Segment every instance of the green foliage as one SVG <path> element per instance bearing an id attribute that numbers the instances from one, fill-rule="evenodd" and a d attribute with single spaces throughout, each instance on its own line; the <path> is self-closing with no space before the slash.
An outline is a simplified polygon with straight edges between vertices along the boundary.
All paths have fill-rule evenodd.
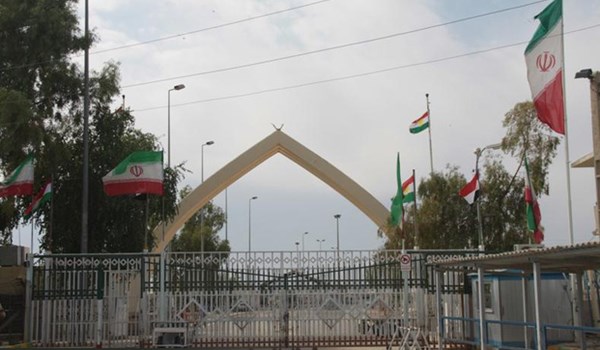
<path id="1" fill-rule="evenodd" d="M 2 0 L 0 6 L 0 165 L 5 174 L 11 171 L 31 152 L 35 157 L 35 192 L 46 179 L 53 177 L 53 210 L 51 214 L 49 205 L 42 208 L 34 216 L 43 236 L 42 246 L 56 252 L 80 252 L 82 196 L 83 75 L 78 65 L 69 58 L 94 42 L 93 34 L 87 40 L 79 30 L 75 0 Z M 110 61 L 98 72 L 90 72 L 89 187 L 89 209 L 88 214 L 89 252 L 126 252 L 141 251 L 146 229 L 144 200 L 139 201 L 131 197 L 109 197 L 104 194 L 101 178 L 130 153 L 137 150 L 158 150 L 159 146 L 154 135 L 144 133 L 134 127 L 134 118 L 127 109 L 118 113 L 112 113 L 110 106 L 119 94 L 119 65 Z M 0 202 L 0 235 L 5 242 L 31 199 L 27 198 L 8 198 Z M 164 210 L 167 218 L 174 217 L 176 209 L 177 184 L 182 178 L 184 170 L 181 165 L 165 170 L 165 183 Z M 162 218 L 162 197 L 149 196 L 149 226 L 154 227 Z"/>
<path id="2" fill-rule="evenodd" d="M 504 151 L 518 159 L 522 159 L 525 153 L 527 154 L 533 184 L 537 194 L 549 194 L 549 186 L 547 182 L 549 167 L 553 159 L 556 155 L 556 150 L 560 142 L 559 138 L 552 135 L 551 129 L 539 121 L 533 103 L 529 101 L 516 104 L 505 116 L 503 125 L 506 129 L 506 134 L 502 142 L 502 147 Z"/>
<path id="3" fill-rule="evenodd" d="M 481 182 L 480 202 L 484 242 L 487 251 L 505 251 L 512 250 L 514 244 L 528 243 L 529 235 L 527 229 L 524 196 L 524 179 L 520 177 L 513 177 L 498 160 L 486 164 L 483 178 Z"/>
<path id="4" fill-rule="evenodd" d="M 220 239 L 217 233 L 221 230 L 225 222 L 225 214 L 221 208 L 209 202 L 199 211 L 187 221 L 180 233 L 172 242 L 172 250 L 186 252 L 201 251 L 204 243 L 204 251 L 210 252 L 213 251 L 226 252 L 230 251 L 229 242 Z M 191 187 L 187 186 L 179 193 L 182 199 L 192 191 Z"/>
<path id="5" fill-rule="evenodd" d="M 434 172 L 429 179 L 423 180 L 418 187 L 418 194 L 421 199 L 417 217 L 419 232 L 419 247 L 425 249 L 455 249 L 466 248 L 472 245 L 476 245 L 477 239 L 477 228 L 474 214 L 475 208 L 469 206 L 463 198 L 458 195 L 459 190 L 466 184 L 466 180 L 456 167 L 449 167 L 443 172 Z"/>

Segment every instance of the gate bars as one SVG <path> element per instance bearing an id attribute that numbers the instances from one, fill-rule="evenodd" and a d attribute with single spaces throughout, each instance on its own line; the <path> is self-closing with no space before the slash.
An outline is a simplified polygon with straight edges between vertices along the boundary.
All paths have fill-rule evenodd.
<path id="1" fill-rule="evenodd" d="M 407 310 L 403 310 L 402 275 L 400 269 L 400 251 L 330 251 L 224 252 L 141 254 L 38 255 L 34 257 L 30 310 L 31 320 L 30 339 L 32 346 L 88 347 L 134 347 L 151 346 L 155 339 L 154 329 L 184 324 L 190 344 L 197 347 L 268 347 L 385 346 L 400 326 L 419 327 L 431 340 L 436 333 L 434 273 L 429 263 L 452 256 L 476 255 L 476 251 L 408 251 L 412 256 L 412 269 L 407 278 L 409 288 Z M 461 301 L 464 292 L 464 277 L 458 273 L 445 283 L 444 294 Z M 403 323 L 405 312 L 409 325 Z"/>

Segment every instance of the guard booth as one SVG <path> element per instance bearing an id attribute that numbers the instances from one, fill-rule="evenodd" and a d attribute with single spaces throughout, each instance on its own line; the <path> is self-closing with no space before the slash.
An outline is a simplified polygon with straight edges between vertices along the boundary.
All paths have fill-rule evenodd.
<path id="1" fill-rule="evenodd" d="M 584 300 L 584 288 L 583 276 L 588 271 L 597 271 L 600 267 L 600 243 L 595 242 L 569 246 L 562 246 L 549 248 L 443 260 L 434 263 L 436 274 L 436 295 L 439 349 L 451 344 L 457 344 L 477 346 L 481 348 L 544 349 L 554 344 L 568 342 L 570 346 L 582 348 L 593 346 L 600 332 L 600 328 L 593 326 L 592 320 L 583 317 L 583 311 L 599 306 Z M 456 315 L 447 315 L 442 312 L 444 302 L 441 293 L 444 289 L 444 275 L 449 272 L 469 270 L 473 288 L 473 293 L 470 302 L 473 313 L 471 317 L 463 317 Z M 568 284 L 558 276 L 562 275 L 570 275 Z M 513 314 L 507 309 L 516 307 L 520 310 Z M 570 310 L 572 305 L 575 312 L 565 312 L 565 304 Z M 449 331 L 462 328 L 463 332 Z M 521 320 L 517 319 L 519 312 L 522 316 Z M 507 281 L 501 283 L 500 276 Z"/>

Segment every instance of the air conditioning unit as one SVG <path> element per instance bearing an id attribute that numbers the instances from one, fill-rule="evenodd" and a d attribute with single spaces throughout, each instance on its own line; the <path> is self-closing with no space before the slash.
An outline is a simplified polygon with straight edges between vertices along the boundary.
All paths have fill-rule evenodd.
<path id="1" fill-rule="evenodd" d="M 8 245 L 6 246 L 0 246 L 0 266 L 23 266 L 23 265 L 27 258 L 27 254 L 30 252 L 28 247 L 12 245 Z"/>
<path id="2" fill-rule="evenodd" d="M 534 250 L 543 249 L 545 245 L 541 244 L 515 244 L 513 250 L 515 251 Z"/>

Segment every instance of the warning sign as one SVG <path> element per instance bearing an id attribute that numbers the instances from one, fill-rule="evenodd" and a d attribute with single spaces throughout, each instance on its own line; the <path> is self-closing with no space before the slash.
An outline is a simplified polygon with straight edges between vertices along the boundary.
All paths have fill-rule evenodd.
<path id="1" fill-rule="evenodd" d="M 411 255 L 409 254 L 402 254 L 400 259 L 401 271 L 406 272 L 410 272 L 412 267 L 411 260 Z"/>

